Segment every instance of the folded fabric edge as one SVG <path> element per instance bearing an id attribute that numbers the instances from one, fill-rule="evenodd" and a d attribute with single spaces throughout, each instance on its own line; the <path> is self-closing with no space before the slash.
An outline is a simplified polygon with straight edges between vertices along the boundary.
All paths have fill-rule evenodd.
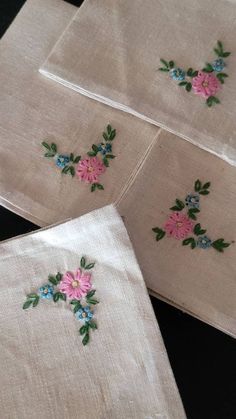
<path id="1" fill-rule="evenodd" d="M 235 339 L 236 339 L 236 335 L 230 330 L 224 328 L 216 322 L 214 322 L 208 318 L 204 318 L 200 316 L 196 313 L 180 305 L 167 297 L 165 297 L 162 295 L 148 288 L 148 291 L 149 295 L 161 300 L 162 301 L 178 309 L 184 313 L 185 313 L 210 326 L 222 332 Z"/>
<path id="2" fill-rule="evenodd" d="M 61 77 L 57 76 L 44 68 L 47 62 L 47 59 L 39 70 L 40 74 L 52 80 L 83 95 L 92 99 L 100 102 L 113 108 L 117 109 L 135 116 L 151 124 L 156 126 L 177 136 L 204 150 L 227 162 L 229 164 L 236 167 L 236 160 L 229 157 L 224 154 L 218 153 L 213 150 L 209 150 L 209 149 L 191 138 L 176 131 L 163 124 L 135 111 L 135 110 L 118 102 L 113 101 L 101 95 L 95 94 L 88 90 L 82 88 L 74 84 L 67 81 Z"/>

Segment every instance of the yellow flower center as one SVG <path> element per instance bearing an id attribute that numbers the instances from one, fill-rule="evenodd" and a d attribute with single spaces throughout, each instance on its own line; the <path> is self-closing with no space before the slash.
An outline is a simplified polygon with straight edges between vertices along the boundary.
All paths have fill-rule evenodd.
<path id="1" fill-rule="evenodd" d="M 46 289 L 48 288 L 44 289 L 43 293 L 46 294 L 48 293 L 48 289 Z"/>
<path id="2" fill-rule="evenodd" d="M 177 222 L 176 224 L 177 228 L 182 227 L 183 223 L 181 222 Z"/>
<path id="3" fill-rule="evenodd" d="M 88 173 L 89 171 L 90 173 L 94 171 L 93 167 L 90 166 L 88 169 Z"/>
<path id="4" fill-rule="evenodd" d="M 75 280 L 73 280 L 71 284 L 73 288 L 77 288 L 79 285 L 79 281 Z"/>
<path id="5" fill-rule="evenodd" d="M 206 81 L 205 80 L 202 84 L 203 87 L 208 87 L 209 83 Z"/>
<path id="6" fill-rule="evenodd" d="M 86 318 L 87 316 L 87 315 L 84 311 L 82 314 L 82 317 Z"/>

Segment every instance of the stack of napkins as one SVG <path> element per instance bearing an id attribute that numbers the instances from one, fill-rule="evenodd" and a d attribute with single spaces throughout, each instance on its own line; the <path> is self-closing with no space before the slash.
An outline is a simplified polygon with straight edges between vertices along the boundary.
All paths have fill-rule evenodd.
<path id="1" fill-rule="evenodd" d="M 163 418 L 184 419 L 185 415 L 143 279 L 122 220 L 112 205 L 69 222 L 0 244 L 2 282 L 0 291 L 1 360 L 0 397 L 2 418 L 38 419 L 43 418 L 82 419 L 141 418 Z"/>

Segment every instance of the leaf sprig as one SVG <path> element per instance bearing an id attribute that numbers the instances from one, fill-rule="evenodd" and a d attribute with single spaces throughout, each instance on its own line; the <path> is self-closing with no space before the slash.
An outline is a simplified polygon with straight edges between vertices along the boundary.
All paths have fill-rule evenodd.
<path id="1" fill-rule="evenodd" d="M 32 304 L 33 307 L 36 307 L 37 306 L 39 302 L 39 298 L 40 298 L 38 294 L 34 293 L 32 293 L 27 295 L 27 298 L 24 304 L 23 303 L 23 308 L 24 310 L 29 308 Z"/>
<path id="2" fill-rule="evenodd" d="M 217 41 L 217 46 L 218 47 L 214 48 L 214 51 L 218 57 L 223 58 L 224 58 L 228 57 L 231 53 L 232 52 L 224 51 L 223 45 L 221 41 Z"/>
<path id="3" fill-rule="evenodd" d="M 57 151 L 57 145 L 54 143 L 48 144 L 48 143 L 44 141 L 41 143 L 43 147 L 44 147 L 46 151 L 44 155 L 44 157 L 51 158 L 52 158 L 56 155 Z"/>
<path id="4" fill-rule="evenodd" d="M 161 63 L 165 66 L 163 67 L 161 67 L 158 69 L 159 71 L 168 72 L 173 68 L 175 67 L 175 64 L 173 60 L 172 60 L 168 62 L 166 60 L 162 59 L 160 59 Z"/>

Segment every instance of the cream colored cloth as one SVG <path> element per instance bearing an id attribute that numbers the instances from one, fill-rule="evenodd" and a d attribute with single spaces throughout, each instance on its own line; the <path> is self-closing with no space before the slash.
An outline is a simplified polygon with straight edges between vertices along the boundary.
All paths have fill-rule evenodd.
<path id="1" fill-rule="evenodd" d="M 235 109 L 236 103 L 236 51 L 235 47 L 236 29 L 236 1 L 202 0 L 144 0 L 86 0 L 41 69 L 42 73 L 79 92 L 112 106 L 126 111 L 175 133 L 195 144 L 221 157 L 232 164 L 236 165 L 236 143 L 235 139 L 236 129 Z M 176 61 L 176 67 L 202 69 L 206 62 L 212 62 L 215 56 L 213 50 L 218 39 L 222 41 L 227 51 L 232 51 L 231 56 L 225 59 L 227 66 L 223 71 L 229 75 L 218 96 L 222 104 L 209 108 L 205 105 L 204 100 L 192 92 L 188 93 L 166 74 L 157 70 L 161 66 L 160 58 Z"/>
<path id="2" fill-rule="evenodd" d="M 118 208 L 124 219 L 137 255 L 148 289 L 155 295 L 231 335 L 236 337 L 236 244 L 231 242 L 236 241 L 236 182 L 236 169 L 214 156 L 182 140 L 167 132 L 161 132 L 157 140 L 134 182 L 119 204 Z M 207 229 L 206 235 L 213 241 L 223 237 L 230 245 L 223 253 L 219 253 L 213 248 L 204 249 L 198 248 L 192 249 L 188 246 L 183 246 L 182 241 L 166 236 L 158 242 L 152 228 L 158 227 L 162 229 L 172 211 L 170 209 L 175 203 L 176 197 L 184 202 L 188 194 L 196 194 L 194 190 L 194 184 L 197 179 L 201 179 L 202 183 L 211 182 L 208 195 L 200 195 L 200 210 L 194 223 L 200 223 L 203 229 Z M 196 235 L 188 234 L 196 239 Z"/>
<path id="3" fill-rule="evenodd" d="M 72 18 L 77 9 L 60 0 L 30 0 L 26 4 L 0 43 L 0 78 L 1 88 L 0 113 L 0 204 L 12 210 L 42 226 L 82 214 L 117 200 L 142 159 L 159 130 L 142 121 L 77 94 L 45 78 L 38 73 L 39 66 L 43 63 L 56 41 Z M 100 181 L 106 190 L 90 193 L 90 186 L 69 175 L 62 175 L 60 170 L 51 159 L 43 157 L 44 151 L 41 145 L 42 140 L 57 143 L 60 153 L 65 154 L 72 152 L 84 157 L 94 143 L 99 143 L 102 139 L 102 132 L 109 122 L 118 132 L 113 144 L 113 153 L 116 157 L 111 163 L 105 173 L 101 175 Z"/>
<path id="4" fill-rule="evenodd" d="M 184 412 L 161 336 L 138 264 L 122 221 L 113 206 L 107 206 L 75 220 L 22 237 L 0 243 L 1 262 L 0 267 L 1 276 L 0 295 L 1 359 L 0 394 L 1 417 L 15 419 L 77 419 L 110 419 L 115 418 L 154 419 L 180 419 L 185 418 Z M 40 299 L 39 306 L 23 311 L 22 306 L 26 294 L 36 290 L 46 281 L 49 273 L 75 271 L 79 266 L 81 256 L 85 256 L 90 261 L 95 261 L 95 266 L 92 271 L 92 280 L 96 295 L 100 302 L 96 307 L 95 314 L 98 329 L 92 332 L 90 341 L 86 347 L 81 344 L 81 337 L 78 332 L 81 322 L 76 319 L 67 303 Z"/>

